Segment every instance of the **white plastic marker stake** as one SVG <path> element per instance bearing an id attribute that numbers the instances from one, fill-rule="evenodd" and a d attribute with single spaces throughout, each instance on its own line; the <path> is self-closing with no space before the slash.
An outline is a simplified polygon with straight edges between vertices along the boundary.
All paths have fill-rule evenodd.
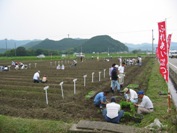
<path id="1" fill-rule="evenodd" d="M 35 69 L 37 67 L 37 63 L 35 63 Z"/>
<path id="2" fill-rule="evenodd" d="M 99 72 L 99 82 L 101 79 L 101 72 Z"/>
<path id="3" fill-rule="evenodd" d="M 94 82 L 94 72 L 92 72 L 92 82 Z"/>
<path id="4" fill-rule="evenodd" d="M 52 62 L 50 62 L 50 69 L 52 66 Z"/>
<path id="5" fill-rule="evenodd" d="M 74 94 L 76 94 L 76 83 L 77 79 L 75 79 L 73 80 L 74 84 Z"/>
<path id="6" fill-rule="evenodd" d="M 8 66 L 8 70 L 10 71 L 11 66 Z"/>
<path id="7" fill-rule="evenodd" d="M 105 73 L 106 69 L 104 69 L 104 79 L 105 77 Z"/>
<path id="8" fill-rule="evenodd" d="M 65 82 L 61 82 L 59 85 L 61 86 L 62 98 L 64 99 L 63 87 L 63 83 Z"/>
<path id="9" fill-rule="evenodd" d="M 84 88 L 86 85 L 86 79 L 87 75 L 82 76 L 84 77 Z"/>
<path id="10" fill-rule="evenodd" d="M 29 63 L 29 68 L 31 68 L 31 63 Z"/>
<path id="11" fill-rule="evenodd" d="M 43 89 L 45 90 L 46 99 L 46 103 L 48 106 L 48 99 L 47 90 L 49 87 L 50 86 L 45 86 Z"/>

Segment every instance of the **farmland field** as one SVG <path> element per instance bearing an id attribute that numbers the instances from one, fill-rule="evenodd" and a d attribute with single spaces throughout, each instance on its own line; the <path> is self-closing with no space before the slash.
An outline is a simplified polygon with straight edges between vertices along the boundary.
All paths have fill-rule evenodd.
<path id="1" fill-rule="evenodd" d="M 71 67 L 72 60 L 47 60 L 23 61 L 24 64 L 31 64 L 30 68 L 21 70 L 15 70 L 12 66 L 9 71 L 4 71 L 0 72 L 0 114 L 5 115 L 25 118 L 46 119 L 58 120 L 66 122 L 76 122 L 82 119 L 104 121 L 103 117 L 93 105 L 93 99 L 86 99 L 85 96 L 91 91 L 95 91 L 97 92 L 105 90 L 109 90 L 110 86 L 110 79 L 108 73 L 109 69 L 114 62 L 119 64 L 117 58 L 112 58 L 109 62 L 102 59 L 98 61 L 95 59 L 85 59 L 82 63 L 79 59 L 76 67 Z M 125 71 L 126 76 L 125 77 L 124 87 L 130 84 L 138 84 L 140 89 L 146 90 L 148 87 L 148 82 L 149 78 L 152 68 L 152 64 L 154 59 L 146 57 L 147 58 L 143 58 L 143 65 L 140 67 L 136 65 L 130 66 L 126 66 Z M 32 78 L 34 73 L 40 69 L 41 78 L 45 74 L 48 78 L 48 83 L 33 83 Z M 44 87 L 49 85 L 48 94 L 48 106 L 46 103 Z M 57 64 L 65 64 L 65 70 L 57 70 L 56 68 Z M 11 61 L 2 60 L 4 61 L 0 61 L 0 65 L 10 65 Z M 76 84 L 76 94 L 74 94 L 74 79 L 77 79 Z M 64 96 L 62 97 L 61 87 L 59 84 L 63 81 L 63 91 Z M 85 87 L 83 75 L 87 75 L 85 83 Z M 92 83 L 92 74 L 94 71 L 94 80 Z M 108 94 L 108 98 L 113 95 L 112 93 Z M 100 72 L 100 78 L 98 77 Z M 118 95 L 116 93 L 114 95 Z"/>

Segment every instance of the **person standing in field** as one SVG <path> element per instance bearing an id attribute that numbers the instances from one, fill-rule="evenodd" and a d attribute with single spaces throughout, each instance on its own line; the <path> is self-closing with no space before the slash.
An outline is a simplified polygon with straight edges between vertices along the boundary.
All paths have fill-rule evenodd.
<path id="1" fill-rule="evenodd" d="M 121 64 L 118 68 L 119 73 L 118 76 L 119 83 L 121 88 L 123 87 L 125 74 L 124 72 L 125 70 L 125 63 L 123 61 L 122 66 Z"/>
<path id="2" fill-rule="evenodd" d="M 121 64 L 118 68 L 119 72 L 119 74 L 124 74 L 125 68 L 125 63 L 123 61 L 122 66 Z"/>
<path id="3" fill-rule="evenodd" d="M 112 78 L 111 77 L 113 68 L 114 68 L 116 64 L 114 62 L 110 68 L 109 67 L 109 71 L 110 81 Z M 113 92 L 112 87 L 112 80 L 111 83 L 111 87 L 110 88 L 111 92 Z"/>
<path id="4" fill-rule="evenodd" d="M 38 69 L 38 71 L 34 73 L 33 77 L 33 81 L 34 83 L 38 83 L 41 82 L 40 77 L 40 71 Z"/>
<path id="5" fill-rule="evenodd" d="M 142 57 L 140 55 L 139 60 L 139 66 L 143 65 L 142 64 Z"/>
<path id="6" fill-rule="evenodd" d="M 119 57 L 119 61 L 121 67 L 122 64 L 122 57 Z"/>
<path id="7" fill-rule="evenodd" d="M 111 75 L 111 89 L 113 90 L 111 90 L 114 94 L 115 90 L 116 87 L 117 90 L 119 94 L 120 91 L 120 85 L 118 81 L 118 67 L 117 69 L 118 65 L 116 65 L 112 68 Z"/>
<path id="8" fill-rule="evenodd" d="M 113 66 L 109 68 L 109 75 L 111 79 L 111 73 L 116 64 L 115 63 L 111 65 Z"/>

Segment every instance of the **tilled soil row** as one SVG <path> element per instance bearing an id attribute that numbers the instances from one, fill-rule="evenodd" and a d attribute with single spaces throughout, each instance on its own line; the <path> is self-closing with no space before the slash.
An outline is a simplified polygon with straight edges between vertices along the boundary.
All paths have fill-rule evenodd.
<path id="1" fill-rule="evenodd" d="M 110 86 L 110 81 L 108 73 L 109 67 L 114 63 L 118 63 L 116 59 L 112 59 L 108 62 L 102 60 L 98 61 L 94 60 L 87 60 L 83 62 L 78 62 L 77 66 L 75 67 L 66 66 L 66 70 L 56 70 L 55 66 L 49 67 L 50 61 L 39 61 L 37 64 L 37 68 L 33 68 L 25 70 L 16 70 L 18 71 L 12 69 L 8 72 L 1 72 L 0 81 L 0 114 L 22 117 L 44 119 L 52 119 L 66 121 L 79 121 L 80 119 L 99 120 L 103 120 L 102 116 L 99 109 L 95 108 L 93 104 L 93 99 L 86 100 L 85 97 L 90 91 L 100 92 L 99 91 L 109 90 Z M 140 89 L 147 88 L 147 83 L 149 76 L 150 71 L 152 66 L 150 58 L 144 58 L 142 67 L 136 66 L 126 66 L 125 72 L 126 72 L 124 87 L 129 84 L 136 83 L 140 85 Z M 49 82 L 45 84 L 36 84 L 32 82 L 32 76 L 36 70 L 41 70 L 41 77 L 44 73 L 48 76 Z M 49 103 L 47 106 L 45 99 L 45 91 L 42 89 L 49 84 L 48 97 Z M 76 84 L 76 94 L 73 93 L 73 79 L 75 78 L 79 79 Z M 61 88 L 58 83 L 64 81 L 63 87 L 64 91 L 64 98 L 62 97 Z M 87 74 L 86 86 L 84 86 L 84 82 L 83 75 Z M 91 76 L 92 72 L 95 72 L 94 83 L 91 82 L 92 78 Z M 98 81 L 98 74 L 101 70 L 101 81 Z M 106 69 L 106 75 L 104 79 L 103 70 Z M 116 93 L 114 94 L 110 93 L 108 98 L 114 95 L 119 95 Z"/>

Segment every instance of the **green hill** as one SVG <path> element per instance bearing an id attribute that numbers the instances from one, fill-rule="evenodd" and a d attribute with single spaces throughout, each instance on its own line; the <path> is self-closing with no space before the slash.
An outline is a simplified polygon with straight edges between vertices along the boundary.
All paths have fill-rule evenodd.
<path id="1" fill-rule="evenodd" d="M 65 38 L 61 40 L 57 41 L 46 39 L 42 41 L 38 41 L 36 42 L 34 41 L 29 43 L 24 47 L 26 48 L 35 49 L 52 50 L 66 51 L 81 52 L 81 49 L 83 53 L 101 52 L 119 52 L 128 51 L 128 47 L 124 44 L 119 41 L 116 40 L 107 35 L 102 35 L 100 36 L 96 36 L 90 39 L 79 39 Z"/>
<path id="2" fill-rule="evenodd" d="M 61 50 L 59 51 L 67 50 L 81 45 L 88 39 L 75 39 L 69 38 L 65 38 L 63 39 L 58 41 L 54 41 L 52 40 L 46 39 L 43 41 L 32 47 L 30 48 L 33 49 L 40 49 L 55 50 Z"/>
<path id="3" fill-rule="evenodd" d="M 41 42 L 43 41 L 40 40 L 36 40 L 32 41 L 28 43 L 25 45 L 22 46 L 25 47 L 27 49 L 29 49 L 37 45 Z"/>
<path id="4" fill-rule="evenodd" d="M 96 36 L 90 39 L 82 45 L 82 52 L 86 53 L 99 52 L 119 52 L 128 51 L 128 47 L 124 44 L 119 41 L 115 40 L 109 36 L 107 35 L 103 35 L 101 36 Z M 77 48 L 77 50 L 75 51 L 77 51 L 81 48 Z"/>

